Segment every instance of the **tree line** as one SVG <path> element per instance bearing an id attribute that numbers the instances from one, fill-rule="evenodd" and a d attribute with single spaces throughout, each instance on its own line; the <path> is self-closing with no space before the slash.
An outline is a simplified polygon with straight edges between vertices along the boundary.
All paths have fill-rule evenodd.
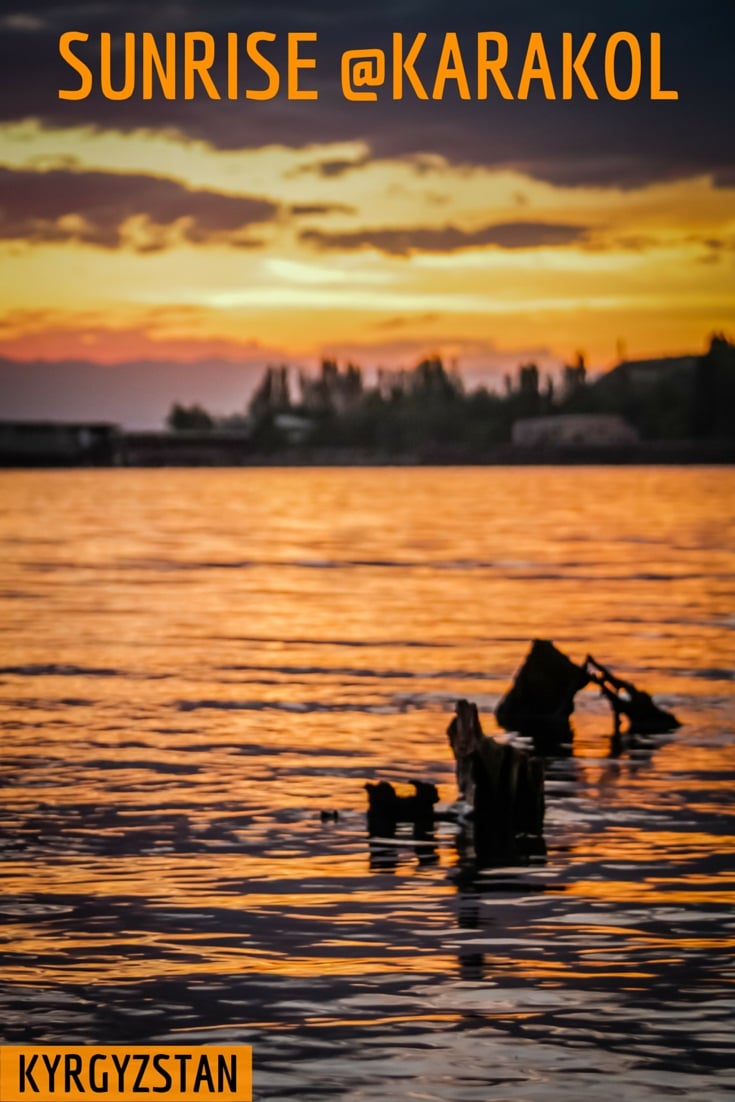
<path id="1" fill-rule="evenodd" d="M 532 363 L 522 364 L 497 392 L 482 385 L 468 391 L 458 370 L 446 366 L 438 355 L 425 358 L 411 370 L 379 370 L 374 381 L 368 384 L 360 367 L 350 362 L 341 368 L 335 360 L 325 358 L 316 377 L 301 371 L 294 386 L 291 370 L 285 365 L 267 367 L 245 412 L 218 419 L 200 405 L 173 404 L 166 423 L 172 431 L 247 431 L 256 447 L 267 451 L 302 444 L 318 447 L 350 447 L 389 453 L 408 453 L 432 447 L 460 447 L 467 453 L 510 442 L 513 424 L 519 419 L 570 414 L 613 414 L 623 417 L 645 440 L 730 439 L 735 435 L 735 346 L 720 334 L 713 336 L 705 355 L 619 365 L 606 375 L 590 380 L 582 353 L 555 380 Z"/>

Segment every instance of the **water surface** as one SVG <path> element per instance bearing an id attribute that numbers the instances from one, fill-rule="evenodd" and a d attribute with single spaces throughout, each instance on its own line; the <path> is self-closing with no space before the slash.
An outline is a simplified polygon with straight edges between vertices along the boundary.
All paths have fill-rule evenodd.
<path id="1" fill-rule="evenodd" d="M 735 556 L 735 473 L 725 469 L 491 469 L 11 472 L 0 475 L 2 749 L 0 1017 L 6 1042 L 252 1042 L 257 1099 L 484 1101 L 490 1099 L 652 1102 L 663 1097 L 726 1098 L 733 1089 L 733 851 Z M 493 709 L 534 637 L 550 638 L 579 662 L 588 652 L 647 689 L 685 723 L 678 733 L 611 759 L 609 709 L 592 690 L 579 695 L 573 757 L 548 762 L 547 862 L 464 875 L 451 826 L 442 826 L 434 852 L 403 837 L 392 850 L 370 851 L 364 824 L 365 780 L 433 779 L 447 804 L 456 796 L 445 729 L 457 697 L 474 699 L 491 734 Z M 337 809 L 340 821 L 321 823 L 320 811 Z"/>

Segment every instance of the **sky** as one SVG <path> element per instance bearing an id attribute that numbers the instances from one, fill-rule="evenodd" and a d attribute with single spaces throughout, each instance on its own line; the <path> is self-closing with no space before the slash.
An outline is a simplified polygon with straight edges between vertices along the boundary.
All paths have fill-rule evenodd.
<path id="1" fill-rule="evenodd" d="M 701 351 L 714 330 L 735 334 L 735 71 L 730 54 L 735 11 L 732 0 L 622 0 L 598 10 L 581 1 L 380 0 L 353 10 L 332 2 L 68 2 L 6 4 L 0 24 L 0 416 L 106 417 L 133 425 L 159 425 L 171 401 L 200 401 L 220 414 L 241 409 L 266 364 L 283 363 L 314 370 L 325 355 L 366 368 L 408 366 L 435 352 L 457 365 L 469 384 L 495 385 L 504 373 L 529 360 L 552 372 L 582 352 L 592 370 L 607 370 L 621 359 Z M 641 43 L 640 93 L 627 101 L 609 96 L 604 76 L 605 43 L 622 30 Z M 172 34 L 178 68 L 175 98 L 143 98 L 140 51 L 143 32 L 149 32 L 161 52 Z M 372 101 L 349 100 L 341 84 L 341 54 L 385 50 L 388 79 Z M 185 31 L 211 34 L 216 56 L 209 78 L 222 97 L 211 99 L 201 78 L 185 100 L 182 73 Z M 487 99 L 477 99 L 477 37 L 485 31 L 506 36 L 508 100 L 490 78 Z M 137 35 L 133 95 L 116 101 L 101 94 L 101 35 L 109 35 L 111 85 L 123 88 L 125 33 Z M 574 52 L 595 32 L 583 70 L 599 98 L 590 100 L 578 78 L 567 101 L 562 98 L 562 35 L 571 33 Z M 402 34 L 404 56 L 421 31 L 427 36 L 414 65 L 423 100 L 404 71 L 402 99 L 392 98 L 393 34 Z M 432 98 L 439 57 L 447 35 L 455 35 L 470 98 L 462 98 L 461 80 L 447 79 L 441 99 Z M 556 99 L 540 76 L 529 80 L 527 99 L 516 98 L 531 33 L 541 35 Z M 58 95 L 80 87 L 80 75 L 59 54 L 60 35 L 72 31 L 90 35 L 72 48 L 90 69 L 92 94 L 72 100 Z M 280 90 L 271 100 L 245 96 L 267 88 L 270 73 L 248 57 L 246 39 L 254 31 L 276 35 L 258 48 L 279 74 Z M 297 44 L 304 67 L 292 72 L 298 91 L 318 98 L 288 99 L 288 33 L 317 36 Z M 651 33 L 660 35 L 660 86 L 679 98 L 650 99 Z M 228 99 L 227 34 L 237 34 L 237 99 Z M 622 89 L 631 81 L 625 43 L 616 55 L 615 79 Z"/>

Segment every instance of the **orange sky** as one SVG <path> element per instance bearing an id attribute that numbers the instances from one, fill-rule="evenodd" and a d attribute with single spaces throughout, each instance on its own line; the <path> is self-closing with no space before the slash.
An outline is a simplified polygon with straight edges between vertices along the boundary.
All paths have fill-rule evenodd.
<path id="1" fill-rule="evenodd" d="M 301 361 L 316 360 L 323 352 L 356 356 L 365 364 L 402 362 L 435 349 L 471 366 L 500 354 L 544 349 L 561 362 L 580 348 L 601 368 L 615 362 L 621 342 L 630 357 L 701 347 L 708 332 L 732 325 L 735 234 L 735 188 L 715 188 L 707 176 L 629 189 L 554 186 L 531 179 L 520 171 L 453 167 L 439 156 L 424 161 L 372 160 L 358 143 L 291 150 L 276 145 L 250 151 L 221 151 L 174 135 L 98 133 L 88 128 L 47 129 L 29 122 L 0 129 L 0 166 L 15 170 L 72 170 L 83 189 L 87 172 L 161 175 L 186 189 L 229 196 L 265 199 L 276 209 L 243 231 L 243 243 L 233 243 L 231 231 L 203 233 L 203 240 L 191 240 L 186 214 L 162 224 L 146 212 L 121 218 L 114 248 L 84 238 L 84 212 L 59 216 L 44 232 L 2 242 L 3 276 L 2 355 L 21 358 L 89 358 L 106 363 L 149 356 L 184 360 L 276 354 Z M 340 159 L 356 166 L 330 179 L 313 167 Z M 529 223 L 528 243 L 513 240 L 513 227 Z M 494 243 L 492 227 L 503 227 L 509 245 Z"/>
<path id="2" fill-rule="evenodd" d="M 471 382 L 495 377 L 529 358 L 552 370 L 582 351 L 593 369 L 607 369 L 623 357 L 700 351 L 713 331 L 735 332 L 735 176 L 718 123 L 701 98 L 702 67 L 683 63 L 690 30 L 673 8 L 663 34 L 668 83 L 682 88 L 681 101 L 663 104 L 547 104 L 539 93 L 525 104 L 462 105 L 457 103 L 369 105 L 349 104 L 332 88 L 315 104 L 251 104 L 59 103 L 58 37 L 61 15 L 49 2 L 2 19 L 9 63 L 32 73 L 0 110 L 0 356 L 19 361 L 85 360 L 107 365 L 143 360 L 250 365 L 249 378 L 271 361 L 315 367 L 323 354 L 356 360 L 364 367 L 410 365 L 429 352 L 456 362 Z M 118 2 L 78 8 L 111 29 L 126 15 Z M 343 32 L 317 5 L 325 54 Z M 385 4 L 364 18 L 380 29 L 391 17 Z M 166 20 L 136 11 L 136 21 L 160 31 Z M 212 16 L 231 27 L 231 8 L 213 3 Z M 435 25 L 448 26 L 449 15 L 431 10 Z M 283 4 L 274 6 L 272 19 L 287 18 Z M 716 83 L 725 80 L 717 66 L 707 78 Z"/>

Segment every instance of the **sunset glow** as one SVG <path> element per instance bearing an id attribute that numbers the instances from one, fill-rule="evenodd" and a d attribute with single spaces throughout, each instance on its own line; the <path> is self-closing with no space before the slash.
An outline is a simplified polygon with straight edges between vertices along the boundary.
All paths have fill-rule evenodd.
<path id="1" fill-rule="evenodd" d="M 674 23 L 662 36 L 670 82 L 682 91 L 676 103 L 546 102 L 538 88 L 522 103 L 467 104 L 447 92 L 441 103 L 350 104 L 325 74 L 318 103 L 130 100 L 111 103 L 93 95 L 79 102 L 59 101 L 60 82 L 70 76 L 59 56 L 60 15 L 50 9 L 32 21 L 8 16 L 5 31 L 38 75 L 0 121 L 0 254 L 2 258 L 1 356 L 20 363 L 42 360 L 119 364 L 143 360 L 206 365 L 214 360 L 243 366 L 246 389 L 267 363 L 277 361 L 314 369 L 323 355 L 358 361 L 368 372 L 379 366 L 410 366 L 427 353 L 440 353 L 475 381 L 495 385 L 502 373 L 531 358 L 552 372 L 582 350 L 593 370 L 607 370 L 621 359 L 701 351 L 712 331 L 732 331 L 735 320 L 735 180 L 712 115 L 692 127 L 696 74 L 681 64 L 684 30 Z M 319 42 L 323 55 L 343 45 L 340 28 L 320 14 Z M 121 12 L 111 3 L 85 22 L 113 30 Z M 228 12 L 213 5 L 212 23 L 224 29 Z M 176 27 L 148 19 L 156 33 Z"/>
<path id="2" fill-rule="evenodd" d="M 701 347 L 706 334 L 731 320 L 735 189 L 716 189 L 707 176 L 621 192 L 617 189 L 556 187 L 533 180 L 519 171 L 456 168 L 437 157 L 431 163 L 364 160 L 365 150 L 327 146 L 295 151 L 276 146 L 254 151 L 224 152 L 167 135 L 91 133 L 88 129 L 51 131 L 29 124 L 4 127 L 0 137 L 1 167 L 19 173 L 60 172 L 77 177 L 81 196 L 90 173 L 115 174 L 121 179 L 156 168 L 155 178 L 216 196 L 264 199 L 275 207 L 273 215 L 234 240 L 231 231 L 209 233 L 195 243 L 187 238 L 187 216 L 164 224 L 143 210 L 115 222 L 115 247 L 102 246 L 85 234 L 84 215 L 61 214 L 44 222 L 35 210 L 24 234 L 2 242 L 5 273 L 2 353 L 23 358 L 89 357 L 108 363 L 134 356 L 246 359 L 251 351 L 310 361 L 325 352 L 396 364 L 431 349 L 492 366 L 494 353 L 543 349 L 560 361 L 581 347 L 599 368 L 614 363 L 620 340 L 633 355 Z M 351 154 L 356 167 L 335 178 L 322 178 L 313 167 Z M 476 243 L 488 226 L 505 227 L 508 244 Z M 544 243 L 558 226 L 569 241 Z"/>

